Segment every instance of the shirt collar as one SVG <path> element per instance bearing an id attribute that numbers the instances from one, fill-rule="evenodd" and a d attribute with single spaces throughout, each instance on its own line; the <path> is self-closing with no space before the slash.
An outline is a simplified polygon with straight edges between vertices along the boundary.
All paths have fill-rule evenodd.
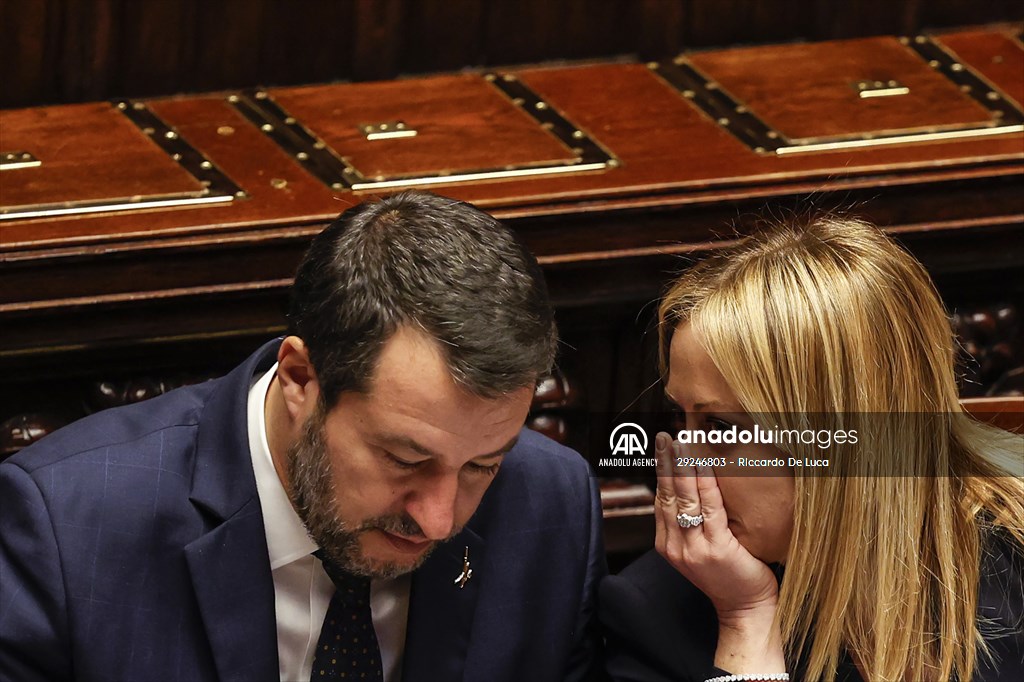
<path id="1" fill-rule="evenodd" d="M 307 556 L 319 548 L 309 536 L 303 523 L 291 503 L 274 466 L 266 434 L 265 403 L 269 389 L 277 369 L 277 363 L 253 384 L 249 392 L 247 408 L 249 445 L 263 519 L 270 562 L 272 571 Z"/>

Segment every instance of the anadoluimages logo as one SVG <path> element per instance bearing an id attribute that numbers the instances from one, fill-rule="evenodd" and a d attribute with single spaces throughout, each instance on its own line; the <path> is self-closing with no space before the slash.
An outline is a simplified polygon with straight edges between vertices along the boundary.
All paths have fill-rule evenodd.
<path id="1" fill-rule="evenodd" d="M 609 447 L 612 455 L 624 455 L 628 456 L 639 455 L 645 455 L 648 447 L 648 435 L 637 423 L 627 422 L 618 425 L 612 430 L 609 440 Z"/>

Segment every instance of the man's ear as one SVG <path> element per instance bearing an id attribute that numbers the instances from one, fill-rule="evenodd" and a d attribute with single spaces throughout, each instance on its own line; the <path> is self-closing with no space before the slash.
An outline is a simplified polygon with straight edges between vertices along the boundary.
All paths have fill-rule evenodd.
<path id="1" fill-rule="evenodd" d="M 315 411 L 319 395 L 319 386 L 315 371 L 310 360 L 308 350 L 302 339 L 296 336 L 288 336 L 282 341 L 278 353 L 277 381 L 280 387 L 284 403 L 293 422 L 303 423 Z"/>

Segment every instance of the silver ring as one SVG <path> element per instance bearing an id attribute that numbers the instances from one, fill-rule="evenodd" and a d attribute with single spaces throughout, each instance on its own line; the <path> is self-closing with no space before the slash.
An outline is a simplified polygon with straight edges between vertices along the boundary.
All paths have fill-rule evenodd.
<path id="1" fill-rule="evenodd" d="M 692 516 L 684 512 L 679 512 L 676 517 L 678 525 L 682 528 L 692 528 L 697 527 L 704 523 L 704 518 L 702 514 Z"/>

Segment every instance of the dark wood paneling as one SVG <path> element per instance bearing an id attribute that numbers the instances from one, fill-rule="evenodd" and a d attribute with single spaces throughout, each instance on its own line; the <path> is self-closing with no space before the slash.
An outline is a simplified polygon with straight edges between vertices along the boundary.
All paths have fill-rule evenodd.
<path id="1" fill-rule="evenodd" d="M 828 18 L 829 38 L 845 38 L 874 35 L 896 35 L 912 32 L 919 26 L 918 19 L 921 3 L 917 0 L 902 2 L 891 2 L 891 0 L 858 0 L 851 2 L 831 2 L 831 12 Z"/>
<path id="2" fill-rule="evenodd" d="M 819 33 L 818 27 L 813 20 L 827 3 L 818 2 L 813 4 L 791 0 L 777 0 L 773 2 L 756 2 L 748 0 L 722 0 L 710 3 L 692 0 L 688 5 L 684 48 L 690 49 L 739 43 L 746 44 L 787 41 L 805 37 L 814 39 Z"/>
<path id="3" fill-rule="evenodd" d="M 683 48 L 687 14 L 687 3 L 664 0 L 640 0 L 632 6 L 639 9 L 634 16 L 633 22 L 637 28 L 634 38 L 635 42 L 634 48 L 642 59 L 659 59 L 678 53 Z"/>
<path id="4" fill-rule="evenodd" d="M 591 0 L 565 0 L 564 21 L 561 27 L 562 52 L 566 58 L 573 59 L 591 58 L 632 52 L 636 49 L 633 43 L 633 22 L 635 15 L 635 0 L 607 0 L 595 3 Z"/>
<path id="5" fill-rule="evenodd" d="M 95 97 L 94 93 L 110 92 L 118 71 L 121 67 L 117 46 L 118 26 L 121 19 L 120 4 L 112 0 L 67 0 L 55 6 L 63 8 L 63 20 L 60 25 L 58 43 L 60 51 L 57 63 L 59 69 L 58 82 L 61 96 L 67 101 L 83 101 Z"/>
<path id="6" fill-rule="evenodd" d="M 294 0 L 269 0 L 264 6 L 260 62 L 259 83 L 266 86 L 308 82 L 321 82 L 348 78 L 353 66 L 353 49 L 352 38 L 354 25 L 353 0 L 323 0 L 315 5 L 315 11 L 306 11 Z"/>
<path id="7" fill-rule="evenodd" d="M 458 69 L 466 65 L 482 63 L 486 38 L 481 32 L 467 31 L 467 27 L 478 27 L 482 25 L 486 4 L 485 0 L 449 0 L 445 2 L 425 2 L 409 3 L 404 9 L 406 49 L 402 52 L 400 70 L 404 73 L 418 73 Z"/>
<path id="8" fill-rule="evenodd" d="M 0 46 L 0 106 L 11 107 L 76 102 L 123 96 L 137 97 L 244 87 L 257 84 L 286 85 L 328 81 L 382 79 L 476 66 L 631 55 L 658 60 L 691 48 L 906 33 L 958 25 L 1021 20 L 1024 6 L 1012 0 L 987 1 L 953 0 L 890 2 L 883 0 L 718 0 L 322 0 L 0 0 L 0 23 L 14 27 Z"/>
<path id="9" fill-rule="evenodd" d="M 991 22 L 1019 19 L 1023 8 L 1019 0 L 985 0 L 981 2 L 965 2 L 961 0 L 930 0 L 921 3 L 920 14 L 918 18 L 919 25 L 928 27 Z M 900 3 L 890 3 L 895 6 Z"/>
<path id="10" fill-rule="evenodd" d="M 350 37 L 353 46 L 352 77 L 356 80 L 377 80 L 392 77 L 397 73 L 404 41 L 403 22 L 403 15 L 408 4 L 397 0 L 356 0 L 354 7 L 354 34 Z"/>
<path id="11" fill-rule="evenodd" d="M 566 3 L 543 0 L 498 0 L 488 3 L 482 31 L 486 36 L 485 59 L 487 64 L 507 64 L 540 61 L 553 52 L 564 52 L 564 44 L 562 38 L 566 12 Z"/>
<path id="12" fill-rule="evenodd" d="M 58 12 L 54 0 L 0 0 L 0 27 L 18 26 L 18 30 L 10 31 L 0 43 L 0 76 L 4 85 L 0 90 L 0 104 L 25 102 L 65 101 L 57 95 L 56 81 L 59 70 L 54 62 L 58 47 Z"/>
<path id="13" fill-rule="evenodd" d="M 116 87 L 104 92 L 94 92 L 92 97 L 123 96 L 139 97 L 178 91 L 194 87 L 193 80 L 196 76 L 193 29 L 197 22 L 198 4 L 196 0 L 179 0 L 174 2 L 126 2 L 123 6 L 119 37 L 121 60 Z"/>
<path id="14" fill-rule="evenodd" d="M 264 32 L 268 27 L 266 16 L 267 0 L 219 0 L 215 2 L 200 2 L 200 18 L 195 27 L 196 33 L 195 82 L 200 90 L 213 90 L 229 87 L 247 87 L 256 85 L 261 77 L 260 59 L 262 47 L 266 39 Z"/>

